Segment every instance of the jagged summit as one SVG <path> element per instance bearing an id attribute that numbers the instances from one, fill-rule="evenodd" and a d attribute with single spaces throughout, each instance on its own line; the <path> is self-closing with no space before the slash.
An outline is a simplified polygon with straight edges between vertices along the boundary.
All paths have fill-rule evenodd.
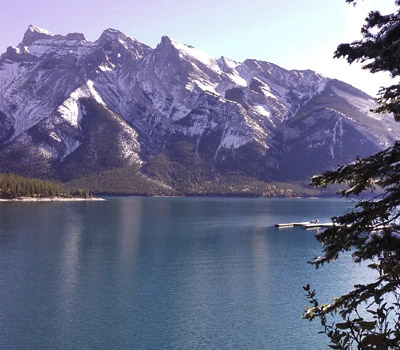
<path id="1" fill-rule="evenodd" d="M 100 46 L 115 60 L 120 61 L 120 58 L 124 59 L 126 55 L 134 59 L 140 58 L 151 50 L 151 48 L 135 39 L 126 35 L 122 32 L 116 29 L 108 28 L 102 32 L 101 36 L 99 37 L 95 43 Z"/>
<path id="2" fill-rule="evenodd" d="M 59 34 L 54 34 L 48 30 L 37 27 L 33 25 L 29 25 L 29 26 L 24 35 L 21 45 L 28 46 L 39 40 L 47 39 L 64 40 L 87 41 L 87 40 L 83 33 L 79 33 L 75 32 L 69 33 L 64 36 Z"/>
<path id="3" fill-rule="evenodd" d="M 110 28 L 104 30 L 97 41 L 97 42 L 101 43 L 105 41 L 116 40 L 125 40 L 129 37 L 122 32 L 118 30 Z M 130 38 L 131 40 L 135 40 L 136 39 Z"/>
<path id="4" fill-rule="evenodd" d="M 197 67 L 200 71 L 202 69 L 196 66 L 199 64 L 204 65 L 206 68 L 216 72 L 217 74 L 221 73 L 216 59 L 207 53 L 191 45 L 183 44 L 176 40 L 168 36 L 163 36 L 160 43 L 157 47 L 156 50 L 158 49 L 162 51 L 165 50 L 170 53 L 173 52 L 181 59 L 185 60 L 193 64 L 195 69 Z"/>
<path id="5" fill-rule="evenodd" d="M 236 67 L 238 67 L 241 63 L 231 59 L 225 56 L 222 56 L 217 60 L 220 67 L 224 72 L 228 73 L 232 73 Z"/>
<path id="6" fill-rule="evenodd" d="M 199 49 L 198 49 L 191 45 L 184 44 L 168 36 L 162 36 L 160 46 L 170 46 L 177 50 L 180 54 L 188 57 L 193 58 L 207 65 L 215 65 L 216 59 L 205 52 Z"/>
<path id="7" fill-rule="evenodd" d="M 172 43 L 176 41 L 167 35 L 163 35 L 161 38 L 160 44 L 162 45 L 165 44 L 170 44 L 168 45 L 174 44 Z"/>
<path id="8" fill-rule="evenodd" d="M 184 44 L 181 44 L 177 41 L 170 37 L 166 35 L 165 35 L 163 36 L 162 36 L 160 41 L 158 45 L 156 46 L 155 50 L 165 51 L 166 50 L 171 51 L 169 52 L 175 51 L 175 52 L 179 51 L 179 46 Z"/>
<path id="9" fill-rule="evenodd" d="M 50 36 L 54 36 L 54 34 L 45 29 L 41 28 L 38 27 L 33 25 L 29 25 L 27 31 L 28 32 L 43 34 Z"/>
<path id="10" fill-rule="evenodd" d="M 46 39 L 54 37 L 54 34 L 44 29 L 39 28 L 33 25 L 29 25 L 29 26 L 24 35 L 22 42 L 22 44 L 26 45 L 30 45 L 31 44 L 37 40 L 44 39 Z"/>
<path id="11" fill-rule="evenodd" d="M 83 33 L 73 32 L 71 33 L 69 33 L 64 37 L 68 40 L 84 41 L 88 41 L 84 34 Z"/>
<path id="12" fill-rule="evenodd" d="M 104 30 L 103 33 L 116 34 L 121 34 L 125 35 L 124 33 L 117 29 L 112 28 L 108 28 Z"/>

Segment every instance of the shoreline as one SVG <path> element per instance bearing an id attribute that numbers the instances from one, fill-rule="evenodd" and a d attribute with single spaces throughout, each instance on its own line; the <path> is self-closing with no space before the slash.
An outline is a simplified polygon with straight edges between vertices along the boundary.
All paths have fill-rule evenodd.
<path id="1" fill-rule="evenodd" d="M 193 194 L 187 195 L 149 195 L 119 194 L 102 194 L 106 197 L 126 197 L 161 198 L 218 198 L 259 199 L 307 199 L 312 200 L 325 199 L 329 199 L 342 198 L 339 196 L 255 196 L 233 195 L 225 195 L 205 194 L 198 195 Z M 107 201 L 107 199 L 102 197 L 82 198 L 78 198 L 70 197 L 72 198 L 60 197 L 20 197 L 18 198 L 0 198 L 0 202 L 52 202 L 60 201 L 58 202 L 77 201 Z"/>
<path id="2" fill-rule="evenodd" d="M 8 199 L 4 198 L 0 198 L 0 202 L 40 202 L 71 201 L 106 201 L 106 199 L 97 197 L 89 198 L 75 198 L 55 197 L 45 197 L 41 198 L 29 197 L 21 197 L 17 198 Z"/>

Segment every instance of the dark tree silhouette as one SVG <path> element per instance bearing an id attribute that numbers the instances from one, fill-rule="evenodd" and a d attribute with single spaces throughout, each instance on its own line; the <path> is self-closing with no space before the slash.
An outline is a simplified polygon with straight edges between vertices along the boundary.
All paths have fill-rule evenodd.
<path id="1" fill-rule="evenodd" d="M 325 263 L 336 260 L 342 252 L 351 251 L 355 263 L 367 261 L 370 268 L 376 271 L 377 277 L 374 281 L 354 286 L 354 289 L 327 304 L 319 304 L 315 291 L 308 285 L 304 287 L 311 305 L 302 316 L 308 320 L 319 319 L 323 327 L 323 331 L 331 341 L 330 347 L 334 349 L 400 349 L 400 156 L 400 142 L 396 142 L 392 147 L 364 159 L 358 159 L 348 166 L 341 166 L 337 169 L 312 178 L 312 185 L 325 187 L 331 184 L 341 184 L 346 186 L 341 192 L 344 197 L 355 196 L 359 200 L 354 210 L 342 216 L 333 218 L 334 226 L 318 233 L 316 237 L 323 247 L 323 256 L 314 259 L 313 263 L 317 268 Z M 378 11 L 370 12 L 361 30 L 363 37 L 360 41 L 339 45 L 335 53 L 336 58 L 344 57 L 349 63 L 363 62 L 363 68 L 373 72 L 389 72 L 394 79 L 400 76 L 400 10 L 385 16 Z M 398 82 L 390 86 L 380 88 L 378 100 L 379 106 L 375 111 L 393 113 L 395 119 L 400 121 L 400 86 Z M 356 4 L 356 0 L 347 0 L 348 3 Z M 395 5 L 400 7 L 400 0 L 396 0 Z M 375 196 L 366 196 L 372 192 Z M 335 321 L 338 316 L 341 322 Z"/>

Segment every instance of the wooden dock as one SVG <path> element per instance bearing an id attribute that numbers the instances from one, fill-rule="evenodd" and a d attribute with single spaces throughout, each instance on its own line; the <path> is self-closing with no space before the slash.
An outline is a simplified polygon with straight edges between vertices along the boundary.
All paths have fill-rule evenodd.
<path id="1" fill-rule="evenodd" d="M 306 222 L 289 223 L 287 223 L 275 224 L 275 227 L 284 228 L 296 226 L 301 226 L 305 225 L 310 224 L 310 221 L 308 221 Z"/>
<path id="2" fill-rule="evenodd" d="M 296 226 L 302 227 L 307 229 L 311 229 L 326 228 L 331 227 L 334 225 L 331 221 L 331 223 L 324 223 L 316 222 L 313 220 L 311 221 L 301 222 L 287 223 L 275 224 L 275 227 L 282 228 L 288 228 Z"/>
<path id="3" fill-rule="evenodd" d="M 315 220 L 310 220 L 312 221 L 301 222 L 287 223 L 275 224 L 275 227 L 282 228 L 290 228 L 295 226 L 302 227 L 306 229 L 314 229 L 327 228 L 332 227 L 337 225 L 331 222 L 325 223 L 319 222 L 315 222 Z M 371 233 L 372 232 L 380 232 L 385 229 L 385 226 L 381 225 L 377 225 L 379 226 L 373 226 L 369 227 Z M 351 227 L 351 225 L 347 225 L 347 227 Z"/>
<path id="4" fill-rule="evenodd" d="M 332 223 L 313 223 L 305 225 L 302 227 L 309 228 L 328 228 L 334 226 L 334 224 Z"/>

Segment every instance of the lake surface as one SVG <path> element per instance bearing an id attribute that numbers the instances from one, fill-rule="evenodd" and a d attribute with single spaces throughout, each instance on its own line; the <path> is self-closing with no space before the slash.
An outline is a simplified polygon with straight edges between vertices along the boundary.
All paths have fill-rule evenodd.
<path id="1" fill-rule="evenodd" d="M 301 286 L 309 282 L 317 289 L 322 301 L 329 301 L 366 277 L 365 269 L 352 263 L 348 255 L 318 270 L 306 262 L 320 254 L 320 247 L 314 237 L 315 231 L 307 231 L 302 228 L 280 229 L 273 227 L 275 223 L 316 219 L 325 221 L 352 208 L 352 203 L 341 200 L 280 199 L 154 198 L 116 197 L 103 202 L 62 202 L 0 203 L 0 349 L 270 349 L 326 349 L 326 336 L 318 334 L 319 324 L 300 319 L 307 302 Z"/>

